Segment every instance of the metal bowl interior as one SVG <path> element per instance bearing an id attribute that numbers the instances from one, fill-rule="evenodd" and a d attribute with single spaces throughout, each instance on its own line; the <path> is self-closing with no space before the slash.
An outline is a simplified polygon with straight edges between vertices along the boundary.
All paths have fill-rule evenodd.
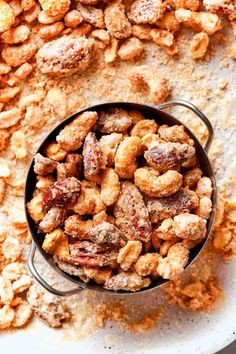
<path id="1" fill-rule="evenodd" d="M 81 288 L 86 289 L 113 294 L 121 294 L 125 295 L 132 294 L 137 294 L 151 290 L 160 286 L 169 281 L 168 280 L 158 279 L 152 282 L 150 286 L 135 293 L 124 291 L 109 291 L 94 283 L 86 284 L 76 277 L 62 271 L 58 267 L 54 262 L 52 256 L 48 254 L 42 249 L 43 237 L 37 233 L 37 227 L 27 211 L 26 204 L 32 199 L 32 195 L 35 188 L 36 180 L 36 175 L 33 169 L 33 161 L 32 161 L 28 172 L 25 189 L 25 208 L 28 225 L 34 241 L 38 249 L 46 261 L 50 264 L 53 269 L 67 279 L 76 284 Z M 37 152 L 43 153 L 44 149 L 48 143 L 55 139 L 56 136 L 62 128 L 69 123 L 79 114 L 89 110 L 98 112 L 113 107 L 121 107 L 128 110 L 139 110 L 146 118 L 153 119 L 159 124 L 166 124 L 170 126 L 184 124 L 169 114 L 154 107 L 137 103 L 121 102 L 112 102 L 97 105 L 90 107 L 75 113 L 62 122 L 51 131 L 40 146 Z M 198 246 L 191 250 L 189 262 L 185 269 L 193 262 L 200 253 L 204 247 L 210 234 L 213 224 L 215 215 L 217 195 L 215 177 L 208 157 L 204 149 L 194 134 L 185 126 L 186 130 L 195 143 L 196 152 L 204 176 L 211 178 L 213 186 L 213 192 L 212 197 L 213 207 L 211 216 L 207 223 L 207 238 L 200 244 Z"/>

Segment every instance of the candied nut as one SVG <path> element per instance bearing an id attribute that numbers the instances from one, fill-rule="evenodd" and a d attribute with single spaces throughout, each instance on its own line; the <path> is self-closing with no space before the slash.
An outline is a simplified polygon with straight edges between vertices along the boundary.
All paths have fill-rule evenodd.
<path id="1" fill-rule="evenodd" d="M 91 59 L 91 53 L 93 42 L 87 38 L 81 37 L 75 38 L 71 36 L 64 36 L 57 39 L 47 43 L 42 46 L 39 50 L 36 56 L 37 64 L 40 71 L 45 74 L 49 74 L 57 76 L 65 76 L 70 75 L 76 72 L 81 72 L 85 70 L 89 64 Z M 88 111 L 83 114 L 89 113 Z"/>
<path id="2" fill-rule="evenodd" d="M 167 255 L 170 248 L 172 246 L 176 243 L 177 243 L 179 239 L 178 240 L 178 237 L 176 241 L 172 241 L 172 240 L 165 241 L 161 244 L 159 252 L 161 256 L 165 256 Z"/>
<path id="3" fill-rule="evenodd" d="M 55 142 L 51 142 L 46 148 L 45 151 L 45 155 L 49 158 L 56 161 L 60 161 L 64 159 L 66 157 L 67 153 L 63 148 L 61 148 L 59 144 Z"/>
<path id="4" fill-rule="evenodd" d="M 158 135 L 150 133 L 146 133 L 141 139 L 141 142 L 144 149 L 145 150 L 151 149 L 152 148 L 159 144 L 165 142 L 161 139 L 160 139 Z"/>
<path id="5" fill-rule="evenodd" d="M 38 17 L 39 24 L 40 23 L 45 25 L 49 25 L 61 20 L 64 16 L 64 14 L 59 14 L 54 16 L 50 15 L 45 11 L 40 11 L 37 17 Z"/>
<path id="6" fill-rule="evenodd" d="M 100 132 L 104 134 L 117 133 L 125 133 L 132 124 L 132 121 L 127 111 L 126 111 L 121 108 L 111 108 L 104 112 L 99 113 L 99 117 L 97 123 L 97 128 Z"/>
<path id="7" fill-rule="evenodd" d="M 208 197 L 202 197 L 204 198 L 200 198 L 199 202 L 199 206 L 194 210 L 195 214 L 202 218 L 207 219 L 209 219 L 211 214 L 212 208 L 212 202 L 210 198 Z"/>
<path id="8" fill-rule="evenodd" d="M 167 3 L 169 5 L 175 9 L 188 9 L 194 11 L 198 10 L 198 9 L 200 5 L 200 0 L 168 0 Z"/>
<path id="9" fill-rule="evenodd" d="M 22 64 L 14 73 L 14 76 L 18 79 L 22 79 L 26 77 L 32 72 L 33 68 L 34 67 L 30 64 L 26 62 L 27 63 Z"/>
<path id="10" fill-rule="evenodd" d="M 26 223 L 24 204 L 23 199 L 19 199 L 19 198 L 13 202 L 12 207 L 9 211 L 9 215 L 12 222 L 15 226 L 17 228 L 25 228 L 27 225 L 27 221 Z"/>
<path id="11" fill-rule="evenodd" d="M 27 294 L 27 300 L 32 307 L 34 311 L 39 317 L 42 320 L 51 327 L 56 328 L 60 327 L 62 324 L 62 322 L 70 317 L 70 313 L 68 308 L 60 298 L 50 294 L 41 287 L 35 284 L 31 286 Z"/>
<path id="12" fill-rule="evenodd" d="M 100 151 L 99 144 L 94 133 L 90 132 L 89 132 L 86 137 L 84 142 L 82 156 L 83 154 L 84 174 L 87 179 L 91 176 L 95 175 L 99 172 L 100 168 Z"/>
<path id="13" fill-rule="evenodd" d="M 104 244 L 110 246 L 119 246 L 123 245 L 122 234 L 120 230 L 117 227 L 110 223 L 106 221 L 102 221 L 96 225 L 92 226 L 89 231 L 89 239 L 94 242 L 98 245 Z"/>
<path id="14" fill-rule="evenodd" d="M 135 273 L 129 272 L 122 272 L 118 274 L 113 276 L 109 279 L 106 282 L 104 286 L 105 289 L 117 291 L 117 290 L 121 290 L 134 292 L 138 291 L 143 288 L 148 287 L 152 281 L 148 278 L 144 278 Z"/>
<path id="15" fill-rule="evenodd" d="M 43 217 L 43 219 L 38 220 L 41 221 L 39 225 L 38 232 L 42 233 L 40 232 L 48 233 L 52 231 L 60 226 L 63 226 L 65 220 L 67 216 L 67 210 L 63 208 L 56 207 L 52 207 Z"/>
<path id="16" fill-rule="evenodd" d="M 147 253 L 145 254 L 140 256 L 134 266 L 134 268 L 138 275 L 142 276 L 146 276 L 156 271 L 159 261 L 160 255 L 159 257 L 158 253 Z"/>
<path id="17" fill-rule="evenodd" d="M 106 45 L 108 45 L 110 42 L 110 36 L 108 31 L 103 29 L 96 29 L 98 30 L 93 30 L 91 33 L 91 37 L 92 37 L 99 40 Z"/>
<path id="18" fill-rule="evenodd" d="M 113 168 L 107 168 L 102 171 L 101 180 L 101 198 L 106 205 L 110 206 L 116 202 L 120 193 L 120 186 L 119 177 L 116 173 Z"/>
<path id="19" fill-rule="evenodd" d="M 130 11 L 128 14 L 128 18 L 133 22 L 137 24 L 144 24 L 146 23 L 153 24 L 157 23 L 155 22 L 162 17 L 165 11 L 165 4 L 161 1 L 163 0 L 136 0 L 131 6 Z"/>
<path id="20" fill-rule="evenodd" d="M 158 126 L 155 120 L 145 119 L 138 121 L 137 123 L 132 129 L 130 133 L 131 136 L 138 136 L 141 140 L 146 134 L 151 133 L 149 134 L 154 134 L 157 132 Z"/>
<path id="21" fill-rule="evenodd" d="M 70 252 L 71 256 L 70 259 L 70 263 L 74 264 L 75 265 L 82 265 L 88 267 L 98 267 L 109 266 L 117 268 L 117 257 L 118 253 L 117 250 L 107 250 L 107 248 L 102 247 L 102 250 L 101 247 L 94 246 L 99 249 L 99 253 L 89 252 L 85 250 L 87 249 L 83 249 L 83 245 L 81 250 L 81 243 L 79 242 L 75 242 L 77 243 L 70 244 Z M 88 240 L 85 244 L 89 244 Z M 82 243 L 84 244 L 85 242 Z"/>
<path id="22" fill-rule="evenodd" d="M 0 63 L 0 75 L 4 75 L 9 73 L 11 69 L 12 68 L 5 63 L 1 62 Z"/>
<path id="23" fill-rule="evenodd" d="M 91 112 L 87 111 L 79 115 L 70 123 L 65 126 L 60 132 L 56 139 L 60 146 L 67 151 L 79 149 L 82 145 L 84 139 L 87 135 L 93 126 L 96 122 L 98 118 L 98 116 L 96 112 Z"/>
<path id="24" fill-rule="evenodd" d="M 150 32 L 152 29 L 152 27 L 148 25 L 142 24 L 138 25 L 133 25 L 132 28 L 132 34 L 136 37 L 142 40 L 150 40 L 152 39 L 150 33 Z"/>
<path id="25" fill-rule="evenodd" d="M 163 172 L 170 169 L 175 168 L 187 161 L 195 155 L 195 148 L 187 144 L 175 143 L 170 142 L 168 143 L 163 143 L 159 144 L 145 152 L 144 156 L 148 163 L 158 171 Z"/>
<path id="26" fill-rule="evenodd" d="M 2 276 L 0 278 L 0 300 L 3 304 L 7 304 L 9 305 L 13 299 L 14 295 L 10 279 L 6 278 Z"/>
<path id="27" fill-rule="evenodd" d="M 73 36 L 87 36 L 91 33 L 92 29 L 92 25 L 91 25 L 88 23 L 87 23 L 84 22 L 80 24 L 72 33 Z"/>
<path id="28" fill-rule="evenodd" d="M 200 32 L 195 35 L 194 36 L 191 41 L 189 50 L 190 54 L 193 59 L 198 59 L 204 57 L 204 56 L 206 53 L 209 43 L 209 38 L 208 34 L 204 32 Z"/>
<path id="29" fill-rule="evenodd" d="M 159 251 L 161 244 L 161 239 L 159 238 L 157 233 L 155 229 L 152 233 L 151 238 L 151 244 L 156 251 Z"/>
<path id="30" fill-rule="evenodd" d="M 112 37 L 111 38 L 110 43 L 106 48 L 104 52 L 104 61 L 107 63 L 111 63 L 115 61 L 117 57 L 118 49 L 118 40 L 116 38 Z"/>
<path id="31" fill-rule="evenodd" d="M 157 272 L 165 279 L 175 280 L 183 271 L 185 266 L 187 265 L 189 257 L 189 251 L 180 243 L 176 243 L 169 248 L 168 253 L 166 258 L 160 258 L 158 267 L 157 268 Z"/>
<path id="32" fill-rule="evenodd" d="M 141 91 L 147 89 L 150 100 L 156 103 L 160 103 L 166 100 L 170 93 L 170 89 L 167 80 L 159 73 L 151 67 L 146 65 L 142 65 L 133 69 L 129 78 L 133 86 L 134 90 Z"/>
<path id="33" fill-rule="evenodd" d="M 151 223 L 156 223 L 164 219 L 170 218 L 181 213 L 189 212 L 198 207 L 199 202 L 198 197 L 196 193 L 188 189 L 182 188 L 178 192 L 171 196 L 162 198 L 149 198 L 146 202 L 149 213 Z"/>
<path id="34" fill-rule="evenodd" d="M 0 177 L 9 177 L 11 173 L 9 166 L 6 160 L 1 157 L 0 158 Z"/>
<path id="35" fill-rule="evenodd" d="M 119 144 L 123 138 L 122 134 L 117 133 L 113 133 L 108 135 L 103 135 L 99 141 L 100 150 L 101 156 L 101 163 L 103 168 L 107 166 L 111 166 L 114 165 L 114 160 L 117 149 Z"/>
<path id="36" fill-rule="evenodd" d="M 0 1 L 0 33 L 7 31 L 13 24 L 15 20 L 15 16 L 13 10 L 5 1 L 1 0 Z"/>
<path id="37" fill-rule="evenodd" d="M 70 0 L 59 0 L 61 1 L 53 0 L 39 0 L 39 2 L 41 6 L 45 12 L 52 16 L 56 16 L 60 14 L 64 14 L 69 10 L 70 4 Z"/>
<path id="38" fill-rule="evenodd" d="M 31 9 L 35 4 L 35 0 L 21 0 L 21 4 L 23 11 L 26 11 Z"/>
<path id="39" fill-rule="evenodd" d="M 81 14 L 84 20 L 84 21 L 89 23 L 95 27 L 100 28 L 105 28 L 104 18 L 104 14 L 102 10 L 93 6 L 87 6 L 80 4 L 82 3 L 77 2 L 76 7 L 76 8 Z"/>
<path id="40" fill-rule="evenodd" d="M 46 192 L 43 196 L 43 204 L 45 209 L 47 210 L 51 208 L 53 206 L 59 206 L 63 207 L 66 204 L 72 204 L 76 201 L 80 194 L 81 184 L 79 180 L 74 177 L 68 177 L 68 178 L 61 180 L 55 182 Z"/>
<path id="41" fill-rule="evenodd" d="M 186 239 L 186 238 L 191 240 L 202 239 L 206 236 L 207 231 L 206 226 L 206 220 L 205 220 L 198 216 L 193 214 L 183 213 L 185 214 L 181 214 L 174 217 L 174 221 L 172 225 L 173 231 L 177 237 L 181 238 Z"/>
<path id="42" fill-rule="evenodd" d="M 157 44 L 161 46 L 167 47 L 171 47 L 173 45 L 174 41 L 174 37 L 172 33 L 166 30 L 162 29 L 155 29 L 157 28 L 150 30 L 150 35 L 153 41 Z"/>
<path id="43" fill-rule="evenodd" d="M 2 276 L 5 278 L 10 280 L 11 281 L 17 280 L 19 279 L 21 275 L 26 273 L 25 269 L 22 263 L 16 262 L 12 263 L 11 263 L 5 266 L 2 271 Z"/>
<path id="44" fill-rule="evenodd" d="M 22 13 L 23 9 L 21 3 L 21 1 L 19 0 L 11 0 L 9 3 L 9 4 L 13 11 L 15 17 L 16 17 Z"/>
<path id="45" fill-rule="evenodd" d="M 19 93 L 20 89 L 20 87 L 16 87 L 10 88 L 12 87 L 6 87 L 2 89 L 0 89 L 0 103 L 5 103 L 9 101 L 9 100 L 13 98 Z"/>
<path id="46" fill-rule="evenodd" d="M 14 154 L 17 159 L 24 159 L 27 155 L 28 154 L 27 149 L 26 138 L 24 133 L 20 131 L 15 131 L 17 132 L 14 132 L 11 138 L 11 147 L 10 145 L 11 150 Z"/>
<path id="47" fill-rule="evenodd" d="M 58 162 L 51 159 L 47 157 L 42 156 L 40 153 L 37 153 L 34 158 L 34 172 L 38 174 L 39 175 L 43 176 L 51 173 L 57 168 Z"/>
<path id="48" fill-rule="evenodd" d="M 130 182 L 121 182 L 121 193 L 115 205 L 114 210 L 114 215 L 116 219 L 116 224 L 124 234 L 127 239 L 132 240 L 140 240 L 146 242 L 150 240 L 151 234 L 151 225 L 149 219 L 148 211 L 144 203 L 143 198 L 141 194 L 136 186 Z"/>
<path id="49" fill-rule="evenodd" d="M 0 309 L 0 329 L 5 329 L 10 327 L 15 315 L 14 309 L 9 306 L 10 305 L 5 305 L 1 308 Z M 0 4 L 0 10 L 1 8 L 1 2 Z M 0 23 L 1 25 L 1 21 Z"/>
<path id="50" fill-rule="evenodd" d="M 23 274 L 21 277 L 13 282 L 12 285 L 13 292 L 16 294 L 20 293 L 28 289 L 30 286 L 32 282 L 32 278 L 29 275 Z"/>
<path id="51" fill-rule="evenodd" d="M 112 269 L 108 268 L 103 268 L 101 269 L 96 269 L 96 272 L 93 277 L 94 281 L 98 284 L 102 285 L 106 283 L 112 276 Z"/>
<path id="52" fill-rule="evenodd" d="M 76 213 L 80 215 L 93 214 L 91 215 L 96 214 L 106 209 L 106 207 L 102 199 L 98 188 L 94 182 L 90 182 L 85 180 L 81 182 L 81 186 L 82 186 L 80 195 L 77 200 L 75 204 L 73 205 L 71 209 Z"/>
<path id="53" fill-rule="evenodd" d="M 183 178 L 183 182 L 184 186 L 191 188 L 191 187 L 195 186 L 200 179 L 201 179 L 202 173 L 201 169 L 197 167 L 190 170 L 185 173 L 184 172 Z"/>
<path id="54" fill-rule="evenodd" d="M 201 198 L 206 197 L 211 198 L 212 190 L 213 190 L 212 185 L 211 179 L 207 177 L 203 177 L 198 181 L 197 185 L 196 192 L 199 198 Z"/>
<path id="55" fill-rule="evenodd" d="M 180 24 L 178 20 L 176 19 L 175 14 L 174 12 L 165 12 L 162 18 L 155 23 L 156 26 L 162 29 L 164 29 L 170 32 L 174 32 L 172 33 L 178 32 L 180 28 Z"/>
<path id="56" fill-rule="evenodd" d="M 205 32 L 210 35 L 222 28 L 222 24 L 220 18 L 215 14 L 210 13 L 206 12 L 196 12 L 184 9 L 179 9 L 175 11 L 175 13 L 176 19 L 181 23 L 183 23 L 188 26 L 192 27 L 195 29 L 199 31 Z"/>
<path id="57" fill-rule="evenodd" d="M 172 228 L 173 220 L 174 219 L 168 218 L 166 219 L 164 219 L 159 227 L 155 230 L 155 234 L 159 239 L 167 241 L 175 241 L 176 237 L 174 233 Z"/>
<path id="58" fill-rule="evenodd" d="M 73 215 L 68 217 L 65 222 L 65 232 L 66 234 L 75 238 L 81 239 L 88 239 L 89 237 L 89 233 L 90 229 L 94 226 L 94 220 L 82 220 L 80 216 L 75 214 Z M 101 222 L 100 220 L 99 224 Z"/>
<path id="59" fill-rule="evenodd" d="M 121 268 L 125 271 L 127 271 L 131 266 L 134 262 L 136 262 L 142 250 L 142 242 L 140 241 L 128 241 L 126 245 L 122 248 L 120 249 L 118 254 L 117 261 L 120 265 Z M 141 275 L 143 274 L 138 274 Z"/>
<path id="60" fill-rule="evenodd" d="M 132 31 L 130 22 L 128 20 L 125 13 L 125 7 L 122 2 L 123 1 L 118 0 L 114 0 L 116 1 L 109 2 L 104 12 L 105 21 L 106 27 L 110 35 L 118 39 L 121 39 L 126 38 L 130 36 Z"/>
<path id="61" fill-rule="evenodd" d="M 1 151 L 5 150 L 8 146 L 11 135 L 11 134 L 10 130 L 6 128 L 4 129 L 1 128 L 2 123 L 6 124 L 6 122 L 2 121 L 0 117 L 0 151 Z M 2 163 L 1 157 L 0 160 L 0 167 Z M 1 176 L 1 168 L 0 170 L 0 178 Z M 3 104 L 0 104 L 0 108 L 1 107 Z M 0 116 L 1 118 L 1 114 L 0 112 Z M 1 108 L 0 110 L 1 112 Z"/>
<path id="62" fill-rule="evenodd" d="M 139 154 L 140 154 L 142 146 L 141 144 L 141 140 L 137 137 L 135 136 L 131 136 L 133 137 L 125 137 L 122 141 L 118 147 L 115 157 L 115 170 L 119 177 L 124 178 L 133 178 L 134 172 L 136 171 L 137 167 L 136 159 Z"/>
<path id="63" fill-rule="evenodd" d="M 24 42 L 29 37 L 30 33 L 30 29 L 25 25 L 20 25 L 20 26 L 13 28 L 12 28 L 5 32 L 0 36 L 2 43 L 11 44 L 16 44 Z"/>
<path id="64" fill-rule="evenodd" d="M 66 26 L 72 28 L 76 28 L 79 24 L 83 22 L 83 18 L 80 12 L 76 10 L 71 10 L 73 11 L 70 11 L 65 15 L 64 20 Z"/>
<path id="65" fill-rule="evenodd" d="M 149 167 L 138 168 L 134 173 L 135 184 L 140 190 L 149 196 L 160 197 L 167 197 L 177 192 L 180 188 L 182 184 L 182 175 L 176 171 L 172 170 L 168 170 L 167 172 L 160 176 L 158 171 L 153 168 Z"/>
<path id="66" fill-rule="evenodd" d="M 42 220 L 43 220 L 45 213 L 44 215 L 43 208 L 43 197 L 42 193 L 37 193 L 31 200 L 31 201 L 27 203 L 27 209 L 32 219 L 37 223 Z"/>
<path id="67" fill-rule="evenodd" d="M 17 124 L 21 119 L 22 117 L 21 113 L 19 109 L 14 107 L 14 108 L 8 110 L 0 113 L 0 129 L 3 129 L 12 127 L 12 126 Z"/>
<path id="68" fill-rule="evenodd" d="M 39 175 L 35 178 L 37 178 L 36 188 L 40 190 L 41 191 L 45 191 L 50 187 L 52 186 L 55 181 L 54 177 L 50 175 L 43 177 L 45 176 L 41 176 Z"/>
<path id="69" fill-rule="evenodd" d="M 27 23 L 31 23 L 38 18 L 39 15 L 41 11 L 41 8 L 39 4 L 37 3 L 35 3 L 30 9 L 24 12 L 24 18 Z"/>
<path id="70" fill-rule="evenodd" d="M 10 46 L 10 45 L 3 48 L 2 52 L 2 56 L 5 61 L 9 66 L 13 66 L 14 67 L 19 66 L 31 59 L 37 50 L 37 46 L 32 42 L 26 42 L 18 46 Z"/>
<path id="71" fill-rule="evenodd" d="M 0 204 L 2 203 L 5 196 L 6 187 L 6 183 L 4 178 L 0 178 Z"/>
<path id="72" fill-rule="evenodd" d="M 82 155 L 73 153 L 69 153 L 66 158 L 66 159 L 65 163 L 58 164 L 57 169 L 57 178 L 59 179 L 63 179 L 69 177 L 77 177 L 77 178 L 81 176 L 83 164 L 83 159 Z"/>
<path id="73" fill-rule="evenodd" d="M 23 326 L 29 321 L 33 314 L 33 311 L 31 306 L 25 301 L 24 301 L 16 307 L 14 309 L 15 313 L 14 318 L 11 324 L 13 327 L 17 327 L 18 328 Z"/>
<path id="74" fill-rule="evenodd" d="M 12 262 L 16 261 L 20 256 L 22 251 L 22 247 L 17 239 L 13 237 L 8 237 L 2 244 L 2 251 L 5 258 L 10 260 Z"/>
<path id="75" fill-rule="evenodd" d="M 60 35 L 60 34 L 64 28 L 64 26 L 63 22 L 55 22 L 55 23 L 41 27 L 38 32 L 40 37 L 44 40 L 49 40 L 56 37 Z"/>
<path id="76" fill-rule="evenodd" d="M 135 58 L 140 57 L 144 50 L 144 48 L 141 41 L 138 38 L 132 37 L 130 38 L 129 38 L 122 43 L 118 51 L 118 55 L 121 59 L 122 60 L 131 60 Z"/>
<path id="77" fill-rule="evenodd" d="M 190 145 L 194 145 L 193 144 L 192 138 L 191 140 L 188 134 L 187 134 L 183 125 L 174 125 L 170 127 L 167 125 L 161 125 L 158 130 L 158 133 L 162 139 L 168 142 L 173 142 L 186 143 Z"/>
<path id="78" fill-rule="evenodd" d="M 42 247 L 47 253 L 55 254 L 58 257 L 65 261 L 69 259 L 70 255 L 68 238 L 62 230 L 58 228 L 51 232 L 47 234 L 46 234 Z"/>

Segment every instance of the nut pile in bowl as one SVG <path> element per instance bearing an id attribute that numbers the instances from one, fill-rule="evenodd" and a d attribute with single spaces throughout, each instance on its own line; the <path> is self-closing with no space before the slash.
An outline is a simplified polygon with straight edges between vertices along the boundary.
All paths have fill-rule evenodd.
<path id="1" fill-rule="evenodd" d="M 37 178 L 32 200 L 27 203 L 28 212 L 37 225 L 39 237 L 44 237 L 42 247 L 47 253 L 52 254 L 56 263 L 61 270 L 79 278 L 85 283 L 94 282 L 110 290 L 138 291 L 149 286 L 156 278 L 174 279 L 183 271 L 189 260 L 189 252 L 206 238 L 207 231 L 206 225 L 212 211 L 212 184 L 210 178 L 203 176 L 199 166 L 193 141 L 186 132 L 182 125 L 167 126 L 163 125 L 158 126 L 155 121 L 134 110 L 129 111 L 115 107 L 102 112 L 87 111 L 78 115 L 60 131 L 55 140 L 47 144 L 43 154 L 37 153 L 34 159 L 34 168 Z"/>

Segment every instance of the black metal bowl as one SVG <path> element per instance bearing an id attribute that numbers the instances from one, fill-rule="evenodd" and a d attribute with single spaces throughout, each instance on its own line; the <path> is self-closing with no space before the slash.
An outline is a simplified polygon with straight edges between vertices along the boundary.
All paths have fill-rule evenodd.
<path id="1" fill-rule="evenodd" d="M 44 251 L 42 247 L 43 239 L 37 232 L 37 227 L 27 211 L 26 204 L 32 199 L 32 195 L 35 188 L 36 180 L 36 175 L 33 169 L 33 161 L 32 161 L 28 172 L 25 189 L 25 208 L 28 225 L 33 239 L 28 260 L 29 269 L 38 282 L 49 291 L 60 296 L 64 296 L 74 294 L 84 289 L 88 289 L 104 293 L 128 295 L 129 294 L 139 294 L 158 287 L 169 281 L 161 278 L 153 281 L 150 286 L 135 293 L 124 291 L 113 291 L 107 290 L 94 283 L 86 284 L 77 277 L 68 274 L 59 269 L 53 260 L 52 256 Z M 190 251 L 190 255 L 189 262 L 186 268 L 193 262 L 200 253 L 204 247 L 212 229 L 215 214 L 217 197 L 216 184 L 213 171 L 207 155 L 207 151 L 210 146 L 213 136 L 213 129 L 209 121 L 195 106 L 188 102 L 179 100 L 164 103 L 156 107 L 136 103 L 124 102 L 114 102 L 101 104 L 90 107 L 75 113 L 63 121 L 50 132 L 40 146 L 37 152 L 43 153 L 44 149 L 48 143 L 55 139 L 61 129 L 73 120 L 77 115 L 87 111 L 94 111 L 99 112 L 114 107 L 121 107 L 128 110 L 138 110 L 150 119 L 154 119 L 159 125 L 166 124 L 170 126 L 183 124 L 171 115 L 161 110 L 168 107 L 180 105 L 190 109 L 204 122 L 208 130 L 208 139 L 204 148 L 194 134 L 185 126 L 185 128 L 189 135 L 194 141 L 197 155 L 203 174 L 211 179 L 213 186 L 212 202 L 213 206 L 211 216 L 207 223 L 207 236 L 200 244 Z M 73 283 L 78 284 L 76 288 L 66 291 L 57 290 L 49 285 L 41 276 L 36 269 L 33 261 L 36 247 L 53 269 L 65 278 Z"/>

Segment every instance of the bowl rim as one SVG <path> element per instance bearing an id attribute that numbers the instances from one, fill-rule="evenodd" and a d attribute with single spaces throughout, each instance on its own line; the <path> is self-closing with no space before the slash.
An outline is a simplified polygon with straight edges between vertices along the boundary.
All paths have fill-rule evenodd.
<path id="1" fill-rule="evenodd" d="M 29 181 L 32 174 L 36 175 L 34 171 L 33 171 L 34 157 L 38 152 L 42 152 L 45 146 L 51 140 L 52 142 L 52 137 L 58 130 L 62 129 L 79 115 L 87 111 L 101 111 L 109 108 L 116 107 L 133 110 L 149 110 L 156 114 L 156 120 L 160 119 L 160 122 L 164 117 L 158 117 L 158 114 L 173 121 L 173 125 L 182 125 L 190 136 L 194 141 L 194 146 L 201 150 L 209 169 L 210 173 L 208 177 L 211 179 L 213 187 L 211 201 L 212 199 L 212 209 L 210 218 L 207 221 L 207 235 L 202 242 L 193 249 L 197 248 L 196 253 L 185 267 L 184 271 L 197 259 L 204 249 L 209 239 L 213 226 L 215 218 L 217 202 L 217 189 L 215 175 L 207 153 L 197 137 L 185 124 L 171 114 L 162 110 L 157 106 L 148 105 L 135 102 L 121 101 L 114 101 L 102 103 L 87 107 L 72 114 L 59 123 L 52 129 L 49 132 L 40 144 L 37 150 L 31 159 L 28 169 L 24 192 L 24 204 L 27 224 L 36 247 L 40 252 L 46 262 L 60 275 L 67 280 L 77 285 L 78 289 L 89 290 L 105 293 L 112 295 L 136 295 L 153 290 L 169 282 L 170 280 L 161 278 L 156 285 L 154 280 L 149 287 L 141 289 L 135 292 L 119 290 L 117 291 L 104 289 L 102 286 L 93 284 L 85 283 L 77 277 L 71 275 L 61 270 L 56 264 L 53 259 L 53 256 L 48 254 L 39 246 L 37 238 L 39 234 L 34 231 L 32 224 L 35 224 L 28 212 L 27 207 L 28 198 L 30 194 L 29 189 Z"/>

